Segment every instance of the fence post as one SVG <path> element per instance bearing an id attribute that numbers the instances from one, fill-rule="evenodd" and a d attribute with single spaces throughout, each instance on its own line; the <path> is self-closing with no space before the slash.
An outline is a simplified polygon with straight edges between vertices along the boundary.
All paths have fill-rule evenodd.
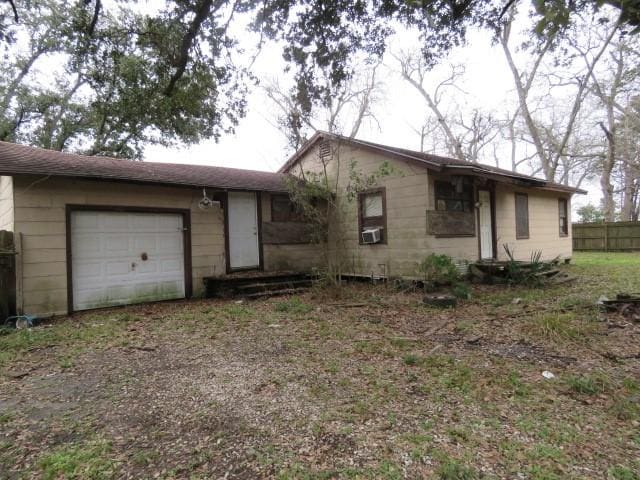
<path id="1" fill-rule="evenodd" d="M 604 251 L 607 252 L 608 252 L 609 247 L 608 228 L 608 222 L 604 222 Z"/>

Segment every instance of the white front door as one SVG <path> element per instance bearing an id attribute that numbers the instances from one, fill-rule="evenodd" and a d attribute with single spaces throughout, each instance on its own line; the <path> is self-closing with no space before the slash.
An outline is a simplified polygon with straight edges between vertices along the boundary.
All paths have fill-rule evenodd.
<path id="1" fill-rule="evenodd" d="M 170 299 L 185 298 L 184 243 L 183 218 L 181 214 L 96 211 L 73 211 L 70 216 L 73 311 L 103 307 Z"/>
<path id="2" fill-rule="evenodd" d="M 254 192 L 228 192 L 228 199 L 227 214 L 229 239 L 229 257 L 231 269 L 257 268 L 260 264 L 258 230 L 257 206 L 256 195 Z"/>
<path id="3" fill-rule="evenodd" d="M 494 257 L 493 246 L 493 241 L 491 196 L 490 192 L 486 190 L 478 190 L 479 208 L 479 219 L 480 241 L 480 251 L 481 259 L 491 259 Z"/>

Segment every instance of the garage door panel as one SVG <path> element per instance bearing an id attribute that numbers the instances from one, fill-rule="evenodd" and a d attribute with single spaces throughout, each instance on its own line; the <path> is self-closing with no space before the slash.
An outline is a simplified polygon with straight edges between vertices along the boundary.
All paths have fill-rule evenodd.
<path id="1" fill-rule="evenodd" d="M 182 229 L 183 227 L 182 223 L 181 218 L 171 215 L 160 215 L 157 217 L 158 225 L 159 229 L 163 230 L 172 231 L 175 229 Z"/>
<path id="2" fill-rule="evenodd" d="M 84 215 L 82 216 L 76 216 L 74 224 L 74 228 L 77 232 L 88 231 L 96 231 L 98 227 L 99 218 L 95 216 Z"/>
<path id="3" fill-rule="evenodd" d="M 104 244 L 101 248 L 100 253 L 112 253 L 125 254 L 130 251 L 130 236 L 125 233 L 112 234 L 110 233 L 101 235 L 101 240 Z"/>
<path id="4" fill-rule="evenodd" d="M 177 258 L 175 259 L 167 259 L 162 262 L 161 267 L 161 272 L 165 273 L 178 272 L 182 272 L 183 268 L 182 259 Z"/>
<path id="5" fill-rule="evenodd" d="M 158 232 L 158 223 L 157 219 L 158 215 L 140 214 L 135 214 L 130 216 L 129 221 L 134 225 L 132 225 L 135 229 L 135 231 L 142 232 Z"/>
<path id="6" fill-rule="evenodd" d="M 129 274 L 130 268 L 130 263 L 126 261 L 114 260 L 116 261 L 106 262 L 106 273 L 108 276 L 125 275 Z"/>
<path id="7" fill-rule="evenodd" d="M 125 214 L 112 212 L 112 213 L 107 212 L 100 215 L 99 220 L 100 225 L 103 232 L 125 232 L 129 231 L 129 218 Z"/>
<path id="8" fill-rule="evenodd" d="M 79 233 L 75 233 L 74 236 L 78 241 L 76 244 L 76 248 L 72 251 L 75 256 L 89 257 L 91 254 L 98 255 L 101 250 L 101 237 L 95 234 Z"/>
<path id="9" fill-rule="evenodd" d="M 129 297 L 130 292 L 128 288 L 124 286 L 109 286 L 106 290 L 106 301 L 121 304 L 129 303 L 127 301 Z"/>
<path id="10" fill-rule="evenodd" d="M 157 237 L 157 247 L 159 251 L 164 252 L 181 252 L 183 248 L 182 238 L 178 238 L 174 235 L 168 234 L 168 235 L 164 234 Z"/>
<path id="11" fill-rule="evenodd" d="M 162 282 L 160 286 L 160 291 L 163 297 L 169 298 L 177 293 L 175 292 L 181 292 L 183 287 L 179 282 L 173 281 L 169 281 L 165 282 Z"/>
<path id="12" fill-rule="evenodd" d="M 137 299 L 145 299 L 152 297 L 157 297 L 160 290 L 159 285 L 154 282 L 150 282 L 146 283 L 142 283 L 135 285 L 134 290 Z"/>
<path id="13" fill-rule="evenodd" d="M 154 236 L 146 235 L 141 236 L 137 236 L 133 238 L 134 249 L 143 252 L 147 252 L 147 253 L 151 252 L 156 251 L 157 238 Z"/>
<path id="14" fill-rule="evenodd" d="M 136 263 L 135 272 L 136 276 L 147 274 L 151 274 L 160 273 L 159 262 L 154 260 L 146 260 L 148 261 L 140 262 Z"/>
<path id="15" fill-rule="evenodd" d="M 185 282 L 182 215 L 145 213 L 86 211 L 78 211 L 71 214 L 72 269 L 74 310 L 80 310 L 108 306 L 185 297 Z"/>
<path id="16" fill-rule="evenodd" d="M 103 264 L 100 262 L 83 262 L 78 264 L 78 268 L 74 272 L 78 279 L 83 280 L 94 278 L 103 278 Z"/>

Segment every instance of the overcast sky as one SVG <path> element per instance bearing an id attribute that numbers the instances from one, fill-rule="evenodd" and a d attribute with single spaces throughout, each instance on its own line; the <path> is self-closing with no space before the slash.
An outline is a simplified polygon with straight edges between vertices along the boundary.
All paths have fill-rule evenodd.
<path id="1" fill-rule="evenodd" d="M 212 140 L 185 148 L 170 148 L 154 145 L 145 148 L 145 161 L 202 164 L 270 171 L 275 171 L 284 163 L 291 152 L 288 148 L 285 136 L 276 125 L 276 109 L 260 88 L 256 86 L 249 98 L 246 117 L 241 120 L 234 134 L 224 135 L 218 143 Z M 379 75 L 385 86 L 384 99 L 375 106 L 376 117 L 379 123 L 365 123 L 356 137 L 363 139 L 405 148 L 419 150 L 420 146 L 419 135 L 411 127 L 418 128 L 422 124 L 427 112 L 425 102 L 416 90 L 400 78 L 396 61 L 391 54 L 404 50 L 418 49 L 421 45 L 415 32 L 401 30 L 392 40 Z M 490 37 L 487 32 L 471 31 L 466 46 L 455 49 L 447 59 L 433 71 L 432 83 L 436 83 L 449 68 L 450 63 L 465 64 L 466 70 L 463 83 L 459 85 L 462 91 L 456 96 L 456 100 L 469 106 L 497 112 L 505 111 L 505 102 L 513 101 L 513 79 L 500 46 L 491 44 Z M 252 69 L 258 78 L 266 80 L 274 78 L 286 79 L 280 47 L 267 45 L 259 55 Z M 597 186 L 584 184 L 583 188 L 590 189 L 590 195 L 577 197 L 574 206 L 599 201 L 599 192 Z M 502 168 L 509 168 L 508 145 L 498 137 L 495 142 L 504 143 L 505 153 Z M 252 38 L 247 34 L 248 57 L 251 53 Z"/>
<path id="2" fill-rule="evenodd" d="M 175 149 L 149 145 L 145 152 L 145 160 L 150 161 L 197 163 L 271 171 L 277 170 L 286 160 L 288 151 L 285 137 L 275 124 L 276 113 L 273 105 L 260 88 L 255 88 L 249 100 L 247 116 L 241 120 L 235 135 L 224 136 L 217 145 L 214 141 L 206 141 L 186 149 Z M 425 102 L 414 89 L 400 78 L 395 59 L 387 54 L 378 76 L 385 86 L 385 98 L 374 108 L 379 124 L 364 124 L 359 133 L 358 138 L 416 150 L 420 147 L 419 135 L 411 128 L 420 126 L 426 114 Z M 459 86 L 469 94 L 468 102 L 479 107 L 498 110 L 505 100 L 505 92 L 512 88 L 510 73 L 498 47 L 491 47 L 488 36 L 476 32 L 471 38 L 468 46 L 456 50 L 442 67 L 436 68 L 433 75 L 436 80 L 450 62 L 466 64 L 466 83 Z M 283 62 L 280 49 L 273 47 L 262 50 L 254 68 L 258 77 L 266 80 L 275 77 L 285 78 Z M 419 47 L 417 35 L 404 31 L 393 39 L 388 53 Z"/>

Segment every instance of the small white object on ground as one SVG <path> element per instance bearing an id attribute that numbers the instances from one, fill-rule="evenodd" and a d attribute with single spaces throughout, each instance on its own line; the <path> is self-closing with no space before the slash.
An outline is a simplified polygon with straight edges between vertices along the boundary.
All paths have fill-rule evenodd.
<path id="1" fill-rule="evenodd" d="M 547 379 L 551 379 L 555 378 L 555 376 L 552 372 L 548 371 L 543 371 L 542 374 L 543 377 Z"/>
<path id="2" fill-rule="evenodd" d="M 16 321 L 16 329 L 21 330 L 21 329 L 25 329 L 30 327 L 29 321 L 25 318 L 18 318 Z"/>

